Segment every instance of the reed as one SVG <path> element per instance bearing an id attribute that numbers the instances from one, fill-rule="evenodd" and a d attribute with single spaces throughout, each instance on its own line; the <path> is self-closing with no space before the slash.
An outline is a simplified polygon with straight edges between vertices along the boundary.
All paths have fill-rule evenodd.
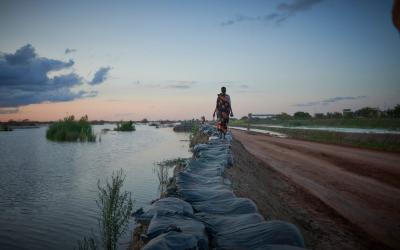
<path id="1" fill-rule="evenodd" d="M 115 130 L 113 131 L 136 131 L 135 126 L 132 121 L 122 121 L 118 123 L 117 122 L 117 127 L 113 129 Z"/>
<path id="2" fill-rule="evenodd" d="M 113 250 L 117 249 L 118 240 L 127 230 L 133 207 L 133 202 L 130 192 L 124 191 L 122 189 L 126 176 L 121 168 L 120 170 L 112 173 L 111 180 L 106 180 L 103 184 L 99 179 L 97 184 L 99 193 L 98 194 L 98 200 L 96 200 L 99 210 L 99 228 L 100 236 L 95 235 L 88 238 L 84 237 L 83 239 L 78 241 L 78 250 L 92 250 L 99 249 L 97 243 L 100 242 L 103 249 L 109 250 Z"/>
<path id="3" fill-rule="evenodd" d="M 82 117 L 78 120 L 75 120 L 75 117 L 72 115 L 56 122 L 51 124 L 48 129 L 46 133 L 47 139 L 55 141 L 66 141 L 75 142 L 79 141 L 84 142 L 84 141 L 91 142 L 96 142 L 96 137 L 92 129 L 92 127 L 88 120 L 87 115 Z"/>
<path id="4" fill-rule="evenodd" d="M 102 242 L 104 249 L 111 250 L 117 249 L 117 243 L 119 238 L 126 232 L 131 215 L 133 206 L 133 201 L 130 193 L 126 191 L 122 191 L 123 184 L 126 177 L 121 168 L 120 170 L 112 173 L 111 180 L 112 181 L 106 180 L 103 186 L 99 179 L 98 184 L 99 198 L 96 202 L 100 210 L 100 215 L 99 224 Z"/>

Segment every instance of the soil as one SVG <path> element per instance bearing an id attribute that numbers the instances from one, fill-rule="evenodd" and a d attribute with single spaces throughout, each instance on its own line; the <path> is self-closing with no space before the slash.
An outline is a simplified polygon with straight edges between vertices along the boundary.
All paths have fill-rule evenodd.
<path id="1" fill-rule="evenodd" d="M 273 219 L 283 220 L 291 222 L 298 226 L 304 236 L 307 248 L 314 249 L 400 249 L 400 243 L 400 159 L 400 154 L 389 153 L 378 151 L 283 138 L 276 138 L 262 134 L 233 130 L 234 140 L 232 146 L 235 162 L 234 166 L 226 171 L 227 177 L 231 179 L 234 191 L 239 196 L 251 198 L 257 205 L 260 213 L 268 220 Z"/>

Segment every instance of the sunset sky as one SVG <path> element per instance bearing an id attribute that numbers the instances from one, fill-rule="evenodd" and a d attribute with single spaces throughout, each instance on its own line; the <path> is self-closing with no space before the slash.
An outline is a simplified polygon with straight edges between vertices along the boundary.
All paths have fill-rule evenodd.
<path id="1" fill-rule="evenodd" d="M 366 106 L 389 108 L 400 102 L 400 35 L 391 22 L 392 0 L 266 0 L 162 1 L 3 1 L 0 6 L 0 122 L 11 119 L 54 120 L 72 114 L 79 116 L 86 114 L 92 119 L 118 120 L 125 119 L 189 119 L 204 116 L 211 118 L 216 98 L 221 86 L 225 86 L 232 99 L 233 111 L 238 118 L 249 113 L 273 113 L 302 111 L 315 112 L 339 111 L 345 108 L 355 109 Z"/>

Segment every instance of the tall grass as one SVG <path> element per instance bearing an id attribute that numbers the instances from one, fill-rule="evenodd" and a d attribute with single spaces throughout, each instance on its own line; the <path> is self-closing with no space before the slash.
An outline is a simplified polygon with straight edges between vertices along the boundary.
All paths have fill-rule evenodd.
<path id="1" fill-rule="evenodd" d="M 170 182 L 170 178 L 173 173 L 172 172 L 172 171 L 174 167 L 183 166 L 185 163 L 187 159 L 179 158 L 178 158 L 170 160 L 166 160 L 162 162 L 157 163 L 153 169 L 157 176 L 159 181 L 159 186 L 158 188 L 161 199 L 162 198 L 166 195 L 168 186 Z"/>
<path id="2" fill-rule="evenodd" d="M 96 200 L 99 210 L 99 227 L 100 237 L 83 238 L 82 240 L 78 241 L 78 250 L 91 250 L 98 249 L 95 238 L 99 238 L 102 248 L 108 250 L 113 250 L 117 249 L 118 240 L 127 230 L 133 207 L 133 201 L 130 192 L 124 191 L 122 189 L 126 176 L 121 168 L 120 170 L 112 173 L 111 180 L 106 180 L 103 184 L 99 179 L 97 184 L 99 193 L 98 194 L 98 200 Z"/>
<path id="3" fill-rule="evenodd" d="M 97 204 L 100 210 L 100 217 L 99 224 L 103 248 L 109 250 L 113 250 L 117 248 L 118 239 L 126 232 L 133 207 L 133 203 L 130 192 L 122 191 L 125 176 L 122 169 L 112 173 L 111 181 L 106 180 L 103 187 L 100 181 L 98 181 L 99 197 Z"/>
<path id="4" fill-rule="evenodd" d="M 118 123 L 117 124 L 117 128 L 114 128 L 114 131 L 135 131 L 135 126 L 132 121 L 125 121 L 127 122 L 122 121 Z"/>
<path id="5" fill-rule="evenodd" d="M 72 115 L 56 122 L 50 125 L 46 133 L 47 139 L 57 141 L 69 141 L 73 142 L 79 141 L 83 142 L 85 141 L 92 142 L 96 142 L 96 137 L 88 120 L 88 117 L 86 116 L 81 117 L 79 120 L 75 120 L 75 117 Z"/>

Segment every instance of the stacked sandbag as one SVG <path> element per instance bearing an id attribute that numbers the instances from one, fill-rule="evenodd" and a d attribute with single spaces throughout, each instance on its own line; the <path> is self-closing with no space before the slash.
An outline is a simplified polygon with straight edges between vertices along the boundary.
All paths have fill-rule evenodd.
<path id="1" fill-rule="evenodd" d="M 258 212 L 255 203 L 249 199 L 236 197 L 231 188 L 230 183 L 223 175 L 225 168 L 233 165 L 233 158 L 231 150 L 232 135 L 229 131 L 222 139 L 214 127 L 207 125 L 201 126 L 201 131 L 211 137 L 207 144 L 199 144 L 194 147 L 194 159 L 188 160 L 183 171 L 177 174 L 175 178 L 178 198 L 166 198 L 156 202 L 146 215 L 152 218 L 146 235 L 151 239 L 144 249 L 206 249 L 210 248 L 215 249 L 265 249 L 286 250 L 304 249 L 304 241 L 298 229 L 292 224 L 281 221 L 266 221 Z M 187 207 L 191 206 L 192 210 Z"/>

